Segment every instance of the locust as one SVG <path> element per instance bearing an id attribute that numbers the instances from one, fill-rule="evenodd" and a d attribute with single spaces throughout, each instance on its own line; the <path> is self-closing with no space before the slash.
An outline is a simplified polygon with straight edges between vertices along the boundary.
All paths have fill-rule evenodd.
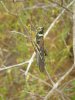
<path id="1" fill-rule="evenodd" d="M 44 49 L 44 27 L 39 27 L 37 30 L 36 37 L 35 35 L 35 40 L 33 41 L 31 34 L 28 33 L 27 36 L 28 40 L 30 40 L 33 46 L 36 53 L 36 56 L 37 64 L 39 67 L 40 72 L 44 72 L 45 68 L 45 60 L 44 55 L 47 55 Z"/>
<path id="2" fill-rule="evenodd" d="M 36 51 L 37 65 L 39 66 L 39 70 L 42 72 L 44 72 L 45 68 L 45 64 L 44 51 L 44 27 L 39 27 L 37 32 L 36 35 L 36 43 L 37 51 Z"/>

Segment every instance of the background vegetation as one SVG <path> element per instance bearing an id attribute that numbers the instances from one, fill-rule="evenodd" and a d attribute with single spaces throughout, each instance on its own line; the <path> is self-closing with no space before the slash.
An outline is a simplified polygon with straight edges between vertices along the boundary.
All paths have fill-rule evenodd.
<path id="1" fill-rule="evenodd" d="M 72 33 L 73 35 L 72 29 L 73 25 L 72 16 L 72 6 L 70 6 L 68 10 L 67 8 L 66 10 L 67 5 L 72 1 L 70 0 L 57 0 L 54 2 L 51 1 L 53 0 L 16 0 L 16 2 L 12 0 L 2 0 L 0 3 L 0 100 L 44 100 L 44 98 L 52 88 L 52 84 L 50 78 L 51 76 L 52 82 L 56 83 L 68 70 L 72 65 L 73 63 L 72 41 Z M 45 30 L 43 31 L 46 32 L 51 24 L 55 19 L 62 11 L 64 9 L 66 9 L 64 14 L 60 17 L 54 26 L 50 31 L 45 39 L 44 38 L 45 47 L 47 50 L 47 55 L 45 58 L 45 66 L 47 71 L 47 75 L 46 73 L 42 73 L 40 72 L 36 62 L 36 57 L 34 60 L 26 77 L 25 76 L 24 74 L 27 69 L 28 65 L 29 64 L 23 64 L 23 65 L 12 68 L 10 67 L 13 65 L 15 65 L 26 61 L 30 59 L 34 51 L 34 48 L 28 36 L 31 36 L 32 40 L 34 41 L 36 33 L 38 27 L 43 26 Z M 55 90 L 51 97 L 50 96 L 49 100 L 75 100 L 75 70 L 73 70 L 61 83 L 57 90 Z M 9 67 L 7 66 L 11 66 L 6 70 L 1 70 L 3 68 Z"/>

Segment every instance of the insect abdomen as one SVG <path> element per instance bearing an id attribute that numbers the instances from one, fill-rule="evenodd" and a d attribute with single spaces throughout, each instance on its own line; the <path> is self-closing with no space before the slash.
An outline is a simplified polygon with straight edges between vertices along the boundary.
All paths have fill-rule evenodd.
<path id="1" fill-rule="evenodd" d="M 45 63 L 43 62 L 45 62 L 44 55 L 44 44 L 43 37 L 41 38 L 39 43 L 37 43 L 39 47 L 39 52 L 37 52 L 37 63 L 41 72 L 45 71 L 44 70 Z"/>

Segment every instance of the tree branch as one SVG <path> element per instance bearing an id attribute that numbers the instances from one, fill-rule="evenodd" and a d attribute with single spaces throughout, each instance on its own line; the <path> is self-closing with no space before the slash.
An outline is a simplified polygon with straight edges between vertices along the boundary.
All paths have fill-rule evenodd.
<path id="1" fill-rule="evenodd" d="M 75 65 L 74 65 L 64 74 L 66 75 L 64 75 L 57 81 L 53 87 L 49 92 L 44 99 L 45 100 L 47 100 L 54 92 L 58 87 L 63 80 L 68 76 L 75 67 Z"/>
<path id="2" fill-rule="evenodd" d="M 4 68 L 1 68 L 0 66 L 0 71 L 2 71 L 12 68 L 21 66 L 27 63 L 29 63 L 29 61 L 27 61 L 17 64 L 8 66 L 4 66 Z"/>
<path id="3" fill-rule="evenodd" d="M 50 98 L 51 96 L 61 83 L 71 72 L 75 67 L 75 0 L 73 0 L 67 7 L 71 6 L 74 2 L 73 10 L 73 14 L 74 12 L 73 17 L 73 23 L 74 21 L 73 28 L 73 47 L 74 59 L 74 63 L 70 69 L 57 81 L 54 85 L 53 87 L 48 93 L 45 97 L 44 100 L 48 100 L 49 96 Z M 63 12 L 64 12 L 64 11 L 63 10 Z"/>

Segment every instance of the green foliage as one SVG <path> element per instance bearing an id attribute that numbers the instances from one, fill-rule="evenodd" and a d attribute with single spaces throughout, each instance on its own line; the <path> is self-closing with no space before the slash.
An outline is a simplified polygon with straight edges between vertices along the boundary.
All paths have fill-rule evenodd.
<path id="1" fill-rule="evenodd" d="M 75 95 L 74 97 L 73 95 L 71 100 L 75 100 Z"/>
<path id="2" fill-rule="evenodd" d="M 73 80 L 72 83 L 73 87 L 75 84 L 75 80 Z"/>
<path id="3" fill-rule="evenodd" d="M 27 0 L 24 2 L 19 2 L 13 3 L 9 0 L 4 0 L 4 3 L 7 8 L 9 11 L 8 13 L 1 4 L 0 2 L 0 6 L 0 49 L 1 51 L 0 52 L 1 62 L 0 66 L 7 65 L 9 62 L 9 66 L 12 65 L 25 61 L 27 61 L 31 56 L 34 50 L 34 48 L 31 42 L 30 38 L 27 38 L 28 34 L 31 38 L 33 42 L 34 41 L 36 33 L 37 28 L 40 26 L 44 26 L 45 30 L 43 31 L 46 32 L 49 27 L 61 11 L 61 7 L 60 7 L 57 5 L 51 5 L 53 4 L 49 1 L 51 0 Z M 39 96 L 44 97 L 51 88 L 45 84 L 43 83 L 46 82 L 50 84 L 51 84 L 50 80 L 46 74 L 47 73 L 41 73 L 39 70 L 39 68 L 36 62 L 36 60 L 35 59 L 33 64 L 32 62 L 32 65 L 28 75 L 25 79 L 24 74 L 21 69 L 26 70 L 27 66 L 27 64 L 19 67 L 10 69 L 4 72 L 0 73 L 0 77 L 2 80 L 3 81 L 0 80 L 0 100 L 3 100 L 2 97 L 6 100 L 22 100 L 27 99 L 25 100 L 29 100 L 33 99 L 31 97 L 33 94 L 36 98 L 36 100 L 41 100 Z M 63 14 L 63 15 L 57 22 L 48 35 L 45 42 L 45 47 L 47 50 L 48 55 L 45 58 L 45 66 L 49 74 L 54 82 L 57 81 L 64 72 L 71 67 L 71 66 L 73 62 L 71 61 L 72 57 L 70 57 L 70 50 L 72 46 L 72 22 L 69 16 L 68 12 L 67 12 Z M 72 76 L 67 78 L 60 84 L 62 85 L 67 81 L 68 81 L 74 76 Z M 73 95 L 69 97 L 73 99 L 71 100 L 75 100 L 75 96 Z M 65 5 L 63 5 L 63 6 L 67 5 L 70 0 L 65 1 Z M 75 81 L 73 81 L 71 85 L 74 87 L 75 87 Z M 71 93 L 75 93 L 75 88 L 73 88 L 71 92 Z M 40 7 L 43 5 L 49 6 L 47 7 Z M 58 2 L 61 4 L 61 1 L 59 0 L 55 1 Z M 59 95 L 56 97 L 51 97 L 53 98 L 57 98 L 60 96 Z M 18 14 L 18 16 L 14 16 L 14 14 Z M 70 33 L 70 35 L 68 38 L 68 33 Z M 12 33 L 11 32 L 11 31 L 17 31 Z M 19 32 L 22 34 L 17 33 L 15 32 Z M 66 87 L 65 90 L 67 90 Z M 23 36 L 25 35 L 26 37 Z M 51 99 L 54 100 L 56 99 Z M 50 3 L 50 7 L 49 5 Z M 4 85 L 3 83 L 4 81 Z"/>
<path id="4" fill-rule="evenodd" d="M 0 87 L 0 93 L 4 95 L 7 93 L 7 88 L 5 87 Z"/>

